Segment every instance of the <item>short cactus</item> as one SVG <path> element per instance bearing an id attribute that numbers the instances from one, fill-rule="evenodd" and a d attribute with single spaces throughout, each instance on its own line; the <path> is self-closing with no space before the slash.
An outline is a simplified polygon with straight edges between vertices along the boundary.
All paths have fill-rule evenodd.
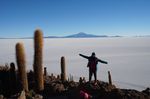
<path id="1" fill-rule="evenodd" d="M 21 84 L 21 85 L 25 91 L 28 91 L 28 83 L 26 69 L 26 64 L 25 55 L 24 48 L 22 43 L 17 43 L 16 46 L 16 60 L 18 68 L 19 77 Z"/>
<path id="2" fill-rule="evenodd" d="M 61 80 L 64 81 L 66 80 L 66 68 L 65 61 L 65 57 L 61 57 Z"/>
<path id="3" fill-rule="evenodd" d="M 16 75 L 15 64 L 13 62 L 11 63 L 10 64 L 9 76 L 10 78 L 9 77 L 10 81 L 10 89 L 11 93 L 15 93 L 17 89 L 17 79 Z"/>
<path id="4" fill-rule="evenodd" d="M 108 71 L 108 74 L 109 84 L 112 85 L 112 81 L 110 71 Z"/>
<path id="5" fill-rule="evenodd" d="M 33 65 L 35 77 L 36 86 L 36 90 L 39 92 L 43 90 L 44 90 L 44 85 L 43 72 L 43 68 L 42 64 L 43 60 L 43 32 L 42 34 L 41 30 L 36 30 L 34 34 L 34 65 Z"/>
<path id="6" fill-rule="evenodd" d="M 47 69 L 48 68 L 44 67 L 44 76 L 47 76 Z"/>

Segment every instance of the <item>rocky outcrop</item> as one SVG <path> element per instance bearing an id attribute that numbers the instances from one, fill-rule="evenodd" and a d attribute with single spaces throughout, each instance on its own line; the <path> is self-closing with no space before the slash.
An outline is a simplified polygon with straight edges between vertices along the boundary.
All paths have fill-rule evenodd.
<path id="1" fill-rule="evenodd" d="M 24 97 L 20 99 L 25 99 L 25 97 L 25 95 L 27 99 L 78 99 L 82 98 L 81 99 L 85 96 L 86 97 L 92 97 L 92 99 L 150 99 L 150 88 L 146 88 L 146 89 L 140 92 L 140 91 L 128 89 L 120 89 L 115 87 L 117 86 L 113 85 L 112 85 L 106 82 L 101 81 L 97 81 L 96 84 L 93 80 L 93 82 L 87 82 L 83 79 L 81 79 L 81 77 L 79 82 L 69 81 L 63 81 L 62 82 L 61 77 L 57 77 L 52 74 L 49 76 L 44 76 L 44 90 L 40 93 L 37 94 L 33 89 L 35 84 L 33 76 L 34 76 L 34 72 L 30 71 L 28 74 L 29 88 L 29 92 L 22 94 L 20 94 L 24 92 L 16 93 L 15 95 L 7 96 L 7 94 L 4 94 L 1 92 L 5 90 L 3 88 L 1 91 L 0 96 L 2 99 L 5 98 L 5 99 L 9 98 L 13 98 L 17 99 L 17 97 Z M 0 85 L 1 87 L 3 83 L 0 83 Z M 1 80 L 3 80 L 2 78 Z M 6 73 L 7 75 L 7 72 Z"/>

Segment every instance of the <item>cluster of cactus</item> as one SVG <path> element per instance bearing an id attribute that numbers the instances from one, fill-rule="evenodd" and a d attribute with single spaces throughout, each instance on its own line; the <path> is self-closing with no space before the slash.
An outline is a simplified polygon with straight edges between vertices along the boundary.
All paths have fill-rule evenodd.
<path id="1" fill-rule="evenodd" d="M 34 36 L 34 62 L 33 66 L 35 79 L 35 83 L 36 87 L 35 85 L 36 91 L 38 91 L 39 92 L 44 90 L 44 86 L 43 71 L 42 60 L 43 62 L 42 58 L 43 52 L 42 53 L 43 49 L 43 35 L 41 31 L 40 30 L 36 30 Z M 28 83 L 26 69 L 26 64 L 25 55 L 24 48 L 22 43 L 17 43 L 16 46 L 16 60 L 18 68 L 19 78 L 21 84 L 23 89 L 26 91 L 28 91 Z"/>
<path id="2" fill-rule="evenodd" d="M 44 74 L 43 71 L 43 65 L 42 67 L 43 63 L 43 34 L 41 30 L 36 30 L 34 33 L 34 59 L 33 68 L 34 72 L 35 86 L 35 90 L 38 92 L 40 92 L 44 90 L 44 80 L 43 73 L 46 77 L 47 76 L 47 72 L 45 67 L 44 70 Z M 19 78 L 21 84 L 23 89 L 26 91 L 30 90 L 28 88 L 28 82 L 26 68 L 26 63 L 25 56 L 24 47 L 22 43 L 17 43 L 16 46 L 16 60 L 18 68 Z M 65 61 L 65 57 L 61 57 L 61 79 L 63 82 L 66 81 L 66 70 Z M 12 64 L 12 69 L 14 68 Z M 73 81 L 73 78 L 72 79 Z"/>
<path id="3" fill-rule="evenodd" d="M 15 47 L 16 53 L 16 61 L 18 69 L 18 79 L 16 75 L 15 64 L 13 63 L 10 64 L 10 70 L 7 64 L 5 70 L 9 70 L 7 74 L 12 76 L 10 77 L 5 77 L 8 78 L 10 81 L 11 79 L 11 84 L 9 84 L 9 87 L 12 86 L 11 89 L 16 89 L 23 90 L 27 92 L 29 92 L 28 83 L 28 78 L 26 70 L 26 60 L 25 51 L 23 43 L 18 42 Z M 35 87 L 35 91 L 38 92 L 42 92 L 44 89 L 44 75 L 47 76 L 47 71 L 45 66 L 44 70 L 44 74 L 43 71 L 43 40 L 43 34 L 41 30 L 36 30 L 34 33 L 34 60 L 33 67 L 34 73 Z M 66 81 L 66 72 L 65 57 L 61 57 L 61 77 L 60 77 L 63 82 Z M 3 71 L 4 69 L 0 67 L 0 71 Z M 70 78 L 73 80 L 73 77 Z M 12 92 L 14 91 L 12 90 L 11 90 Z M 16 87 L 17 86 L 19 87 Z"/>

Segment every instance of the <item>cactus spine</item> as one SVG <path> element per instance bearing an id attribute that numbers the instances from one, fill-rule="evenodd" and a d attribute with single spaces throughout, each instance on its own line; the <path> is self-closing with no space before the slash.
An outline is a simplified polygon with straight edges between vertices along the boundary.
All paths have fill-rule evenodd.
<path id="1" fill-rule="evenodd" d="M 66 68 L 65 61 L 65 57 L 62 56 L 61 59 L 61 80 L 64 81 L 66 80 Z"/>
<path id="2" fill-rule="evenodd" d="M 43 53 L 43 50 L 42 52 L 43 48 L 43 34 L 41 30 L 36 30 L 34 34 L 34 67 L 33 65 L 35 75 L 36 89 L 36 90 L 40 92 L 40 91 L 44 90 L 44 85 L 43 72 L 43 68 L 42 63 L 43 55 L 42 57 Z"/>
<path id="3" fill-rule="evenodd" d="M 108 74 L 109 84 L 112 85 L 112 81 L 110 71 L 108 71 Z"/>
<path id="4" fill-rule="evenodd" d="M 22 86 L 25 91 L 28 91 L 28 83 L 26 69 L 26 62 L 25 57 L 24 48 L 22 43 L 17 43 L 16 46 L 16 59 L 18 68 L 19 76 L 20 81 Z"/>

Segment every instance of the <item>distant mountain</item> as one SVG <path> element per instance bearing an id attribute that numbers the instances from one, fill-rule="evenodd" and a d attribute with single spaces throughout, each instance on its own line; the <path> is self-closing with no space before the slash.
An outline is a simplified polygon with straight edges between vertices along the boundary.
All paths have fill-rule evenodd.
<path id="1" fill-rule="evenodd" d="M 49 36 L 44 38 L 90 38 L 103 37 L 109 37 L 106 35 L 99 35 L 101 36 L 97 35 L 89 34 L 83 32 L 79 32 L 81 33 L 73 34 L 72 35 L 57 37 L 59 36 Z"/>
<path id="2" fill-rule="evenodd" d="M 109 37 L 105 35 L 97 36 L 99 35 L 95 35 L 89 34 L 83 32 L 79 32 L 81 33 L 73 34 L 74 35 L 65 36 L 65 38 L 87 38 L 100 37 Z"/>

